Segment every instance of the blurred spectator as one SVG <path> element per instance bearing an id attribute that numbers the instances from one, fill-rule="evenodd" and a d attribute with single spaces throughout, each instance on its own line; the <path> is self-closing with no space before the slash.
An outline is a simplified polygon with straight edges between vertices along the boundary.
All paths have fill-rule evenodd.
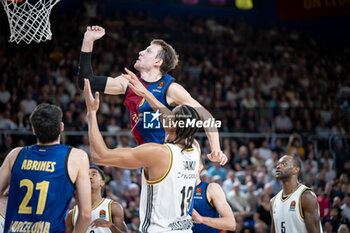
<path id="1" fill-rule="evenodd" d="M 268 146 L 268 140 L 265 139 L 262 143 L 260 148 L 259 149 L 259 156 L 265 160 L 268 160 L 271 156 L 272 152 Z"/>
<path id="2" fill-rule="evenodd" d="M 261 224 L 264 230 L 265 231 L 270 231 L 271 221 L 272 223 L 270 212 L 270 200 L 271 198 L 269 194 L 263 194 L 259 200 L 259 204 L 256 210 L 254 217 L 255 222 L 257 222 Z"/>
<path id="3" fill-rule="evenodd" d="M 9 136 L 5 136 L 4 140 L 4 144 L 2 146 L 1 144 L 0 151 L 0 162 L 2 165 L 2 161 L 3 162 L 5 158 L 8 154 L 13 148 L 13 140 L 11 135 L 7 135 Z"/>
<path id="4" fill-rule="evenodd" d="M 264 166 L 265 163 L 265 159 L 260 156 L 260 149 L 255 148 L 252 153 L 251 162 L 254 169 L 255 170 L 260 167 Z"/>
<path id="5" fill-rule="evenodd" d="M 331 233 L 335 232 L 333 230 L 333 226 L 331 222 L 329 221 L 325 221 L 323 224 L 323 232 L 326 233 Z"/>
<path id="6" fill-rule="evenodd" d="M 344 165 L 347 158 L 349 158 L 349 154 L 347 155 L 343 145 L 341 139 L 338 139 L 333 142 L 334 147 L 335 163 L 335 167 L 338 175 L 344 172 Z"/>
<path id="7" fill-rule="evenodd" d="M 322 155 L 320 159 L 321 168 L 323 168 L 324 164 L 327 163 L 328 169 L 330 169 L 334 167 L 334 161 L 328 149 L 326 149 L 322 151 Z"/>
<path id="8" fill-rule="evenodd" d="M 331 203 L 329 197 L 327 196 L 322 188 L 319 188 L 318 191 L 318 195 L 317 200 L 319 204 L 320 212 L 320 218 L 326 217 L 329 218 L 330 216 L 330 211 Z"/>
<path id="9" fill-rule="evenodd" d="M 10 100 L 11 94 L 6 88 L 6 83 L 4 82 L 3 81 L 0 85 L 0 106 L 3 105 L 4 105 Z"/>
<path id="10" fill-rule="evenodd" d="M 131 218 L 131 222 L 127 225 L 128 229 L 130 232 L 131 233 L 142 233 L 139 230 L 140 221 L 139 216 L 135 215 L 134 214 Z"/>
<path id="11" fill-rule="evenodd" d="M 341 207 L 342 210 L 344 214 L 348 220 L 349 222 L 350 220 L 350 193 L 349 193 L 345 196 L 344 200 L 344 204 Z"/>
<path id="12" fill-rule="evenodd" d="M 12 119 L 11 115 L 9 114 L 11 114 L 9 110 L 5 110 L 2 116 L 2 118 L 0 118 L 0 129 L 7 130 L 15 130 L 17 129 L 17 125 L 16 124 Z"/>
<path id="13" fill-rule="evenodd" d="M 234 166 L 236 171 L 241 171 L 247 168 L 248 165 L 251 165 L 251 162 L 248 154 L 248 150 L 246 146 L 241 146 L 239 149 L 238 153 L 235 158 L 234 162 Z"/>
<path id="14" fill-rule="evenodd" d="M 218 175 L 222 181 L 223 180 L 226 178 L 226 169 L 224 167 L 220 166 L 220 164 L 216 162 L 215 164 L 208 169 L 208 177 L 215 177 L 213 176 Z"/>
<path id="15" fill-rule="evenodd" d="M 349 233 L 349 226 L 348 228 L 349 224 L 343 224 L 341 225 L 340 225 L 338 230 L 337 233 Z"/>
<path id="16" fill-rule="evenodd" d="M 29 88 L 26 93 L 26 98 L 21 101 L 20 104 L 21 109 L 24 113 L 24 114 L 28 115 L 32 113 L 37 105 L 37 103 L 32 97 L 33 95 Z"/>
<path id="17" fill-rule="evenodd" d="M 89 155 L 91 155 L 91 148 L 90 148 L 88 135 L 83 135 L 82 142 L 83 143 L 79 145 L 76 147 L 83 150 Z"/>
<path id="18" fill-rule="evenodd" d="M 325 223 L 327 221 L 331 223 L 332 224 L 332 228 L 334 229 L 338 229 L 338 228 L 340 224 L 340 217 L 339 213 L 338 208 L 336 208 L 332 207 L 330 211 L 330 217 L 328 217 L 324 216 L 322 219 L 322 223 Z"/>
<path id="19" fill-rule="evenodd" d="M 315 161 L 315 156 L 313 151 L 310 151 L 307 156 L 307 159 L 303 162 L 304 164 L 305 172 L 306 174 L 310 174 L 314 176 L 318 173 L 318 164 L 316 160 Z"/>
<path id="20" fill-rule="evenodd" d="M 275 127 L 277 132 L 282 133 L 287 133 L 291 131 L 293 126 L 291 121 L 290 117 L 286 115 L 286 110 L 282 109 L 281 111 L 280 109 L 280 113 L 275 119 Z"/>
<path id="21" fill-rule="evenodd" d="M 258 196 L 256 191 L 255 190 L 255 186 L 253 182 L 251 181 L 250 181 L 246 183 L 247 189 L 247 193 L 245 194 L 247 202 L 248 202 L 251 210 L 255 210 L 258 205 Z"/>
<path id="22" fill-rule="evenodd" d="M 240 190 L 240 184 L 239 182 L 235 182 L 233 185 L 233 190 L 230 192 L 229 193 L 227 199 L 233 211 L 238 212 L 244 216 L 246 217 L 250 215 L 250 207 L 244 195 Z"/>
<path id="23" fill-rule="evenodd" d="M 121 200 L 125 200 L 123 193 L 128 190 L 129 186 L 128 182 L 125 182 L 123 179 L 124 170 L 119 168 L 114 168 L 113 179 L 109 184 L 109 186 L 114 195 L 115 195 Z"/>
<path id="24" fill-rule="evenodd" d="M 230 191 L 232 191 L 233 184 L 236 182 L 239 182 L 238 178 L 235 176 L 235 172 L 233 170 L 229 170 L 227 174 L 227 178 L 224 181 L 222 185 L 222 187 L 226 195 L 227 196 Z"/>
<path id="25" fill-rule="evenodd" d="M 317 125 L 315 129 L 316 135 L 320 137 L 325 139 L 328 138 L 331 133 L 331 131 L 329 127 L 328 127 L 323 119 L 321 119 L 319 125 Z"/>
<path id="26" fill-rule="evenodd" d="M 299 139 L 298 138 L 294 138 L 294 135 L 291 135 L 289 138 L 288 144 L 287 147 L 287 153 L 290 154 L 298 155 L 298 157 L 305 159 L 305 150 L 302 146 Z"/>
<path id="27" fill-rule="evenodd" d="M 264 187 L 264 192 L 270 195 L 271 197 L 271 198 L 279 192 L 282 188 L 282 186 L 281 182 L 274 178 L 271 182 L 265 184 Z"/>

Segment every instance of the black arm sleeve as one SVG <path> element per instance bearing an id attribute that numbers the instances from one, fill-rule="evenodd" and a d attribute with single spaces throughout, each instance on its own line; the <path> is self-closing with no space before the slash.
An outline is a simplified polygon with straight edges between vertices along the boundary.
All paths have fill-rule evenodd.
<path id="1" fill-rule="evenodd" d="M 78 68 L 78 85 L 80 89 L 84 89 L 84 78 L 90 79 L 89 80 L 92 91 L 98 91 L 103 93 L 105 89 L 107 81 L 107 77 L 105 76 L 94 76 L 91 63 L 91 52 L 89 53 L 81 52 L 80 54 L 80 58 Z"/>

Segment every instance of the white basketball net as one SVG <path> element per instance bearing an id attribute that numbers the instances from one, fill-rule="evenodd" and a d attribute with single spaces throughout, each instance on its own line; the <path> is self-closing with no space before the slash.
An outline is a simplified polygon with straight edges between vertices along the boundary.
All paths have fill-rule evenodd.
<path id="1" fill-rule="evenodd" d="M 9 42 L 16 42 L 17 44 L 22 41 L 28 44 L 32 41 L 38 42 L 38 43 L 42 41 L 51 40 L 52 33 L 51 32 L 49 18 L 51 11 L 54 5 L 58 3 L 61 0 L 38 0 L 34 5 L 28 2 L 30 0 L 23 0 L 22 2 L 18 2 L 14 0 L 10 1 L 5 0 L 1 0 L 8 17 L 11 34 Z"/>

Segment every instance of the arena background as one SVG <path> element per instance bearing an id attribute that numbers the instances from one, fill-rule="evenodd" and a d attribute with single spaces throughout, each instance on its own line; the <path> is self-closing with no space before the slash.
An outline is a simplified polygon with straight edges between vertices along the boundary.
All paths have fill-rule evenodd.
<path id="1" fill-rule="evenodd" d="M 76 87 L 77 65 L 83 35 L 87 25 L 99 25 L 106 28 L 106 36 L 95 42 L 93 56 L 93 68 L 96 75 L 118 76 L 125 67 L 132 68 L 138 54 L 153 38 L 161 38 L 172 44 L 180 56 L 180 65 L 170 74 L 218 119 L 222 120 L 223 126 L 220 130 L 222 148 L 229 158 L 228 164 L 222 169 L 207 161 L 206 179 L 221 184 L 234 211 L 238 225 L 238 231 L 248 227 L 253 232 L 269 232 L 269 218 L 264 205 L 264 195 L 276 194 L 282 186 L 273 177 L 274 165 L 278 158 L 285 153 L 293 153 L 303 160 L 303 182 L 314 189 L 318 196 L 324 232 L 335 232 L 341 223 L 350 224 L 350 188 L 349 184 L 350 166 L 349 136 L 350 132 L 350 85 L 349 40 L 350 2 L 339 0 L 298 0 L 293 1 L 275 0 L 254 0 L 252 10 L 242 10 L 236 7 L 236 1 L 199 0 L 197 4 L 186 4 L 180 0 L 169 0 L 121 1 L 116 0 L 94 1 L 62 0 L 54 8 L 50 19 L 53 39 L 44 43 L 18 44 L 7 42 L 10 35 L 7 18 L 3 8 L 0 17 L 0 164 L 12 148 L 36 142 L 31 134 L 28 116 L 37 104 L 45 102 L 60 105 L 64 112 L 65 131 L 62 141 L 90 152 L 88 142 L 85 106 L 81 90 Z M 122 103 L 123 98 L 104 95 L 99 114 L 100 128 L 109 147 L 135 146 L 130 131 L 128 114 Z M 137 224 L 140 178 L 138 171 L 123 170 L 104 167 L 108 180 L 106 195 L 124 204 L 127 221 L 132 229 Z M 247 203 L 236 207 L 232 186 L 235 181 L 240 181 L 240 190 Z M 198 137 L 202 144 L 203 155 L 210 151 L 205 135 L 202 131 Z"/>

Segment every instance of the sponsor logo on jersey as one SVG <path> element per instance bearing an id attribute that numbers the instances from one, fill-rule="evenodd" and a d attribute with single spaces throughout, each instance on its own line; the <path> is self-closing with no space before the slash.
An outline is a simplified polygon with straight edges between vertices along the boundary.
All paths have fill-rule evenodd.
<path id="1" fill-rule="evenodd" d="M 135 113 L 133 113 L 132 118 L 132 119 L 136 124 L 138 121 L 138 115 Z"/>
<path id="2" fill-rule="evenodd" d="M 197 189 L 196 187 L 196 195 L 201 195 L 202 193 L 202 189 L 198 187 Z"/>
<path id="3" fill-rule="evenodd" d="M 37 222 L 21 221 L 12 221 L 9 230 L 9 232 L 21 232 L 26 233 L 24 232 L 41 233 L 49 233 L 50 231 L 50 222 L 42 221 Z"/>
<path id="4" fill-rule="evenodd" d="M 99 214 L 100 218 L 106 219 L 104 218 L 106 218 L 106 212 L 103 208 L 102 210 L 100 210 Z"/>
<path id="5" fill-rule="evenodd" d="M 293 200 L 290 205 L 289 211 L 295 211 L 296 202 Z"/>
<path id="6" fill-rule="evenodd" d="M 170 227 L 172 231 L 179 230 L 186 230 L 191 229 L 193 225 L 192 220 L 193 219 L 185 219 L 183 220 L 177 221 L 172 223 L 168 225 L 169 229 Z"/>
<path id="7" fill-rule="evenodd" d="M 152 89 L 153 92 L 156 92 L 161 93 L 161 91 L 157 89 Z"/>
<path id="8" fill-rule="evenodd" d="M 165 84 L 165 82 L 163 81 L 161 82 L 160 82 L 157 88 L 160 89 L 162 89 Z"/>

